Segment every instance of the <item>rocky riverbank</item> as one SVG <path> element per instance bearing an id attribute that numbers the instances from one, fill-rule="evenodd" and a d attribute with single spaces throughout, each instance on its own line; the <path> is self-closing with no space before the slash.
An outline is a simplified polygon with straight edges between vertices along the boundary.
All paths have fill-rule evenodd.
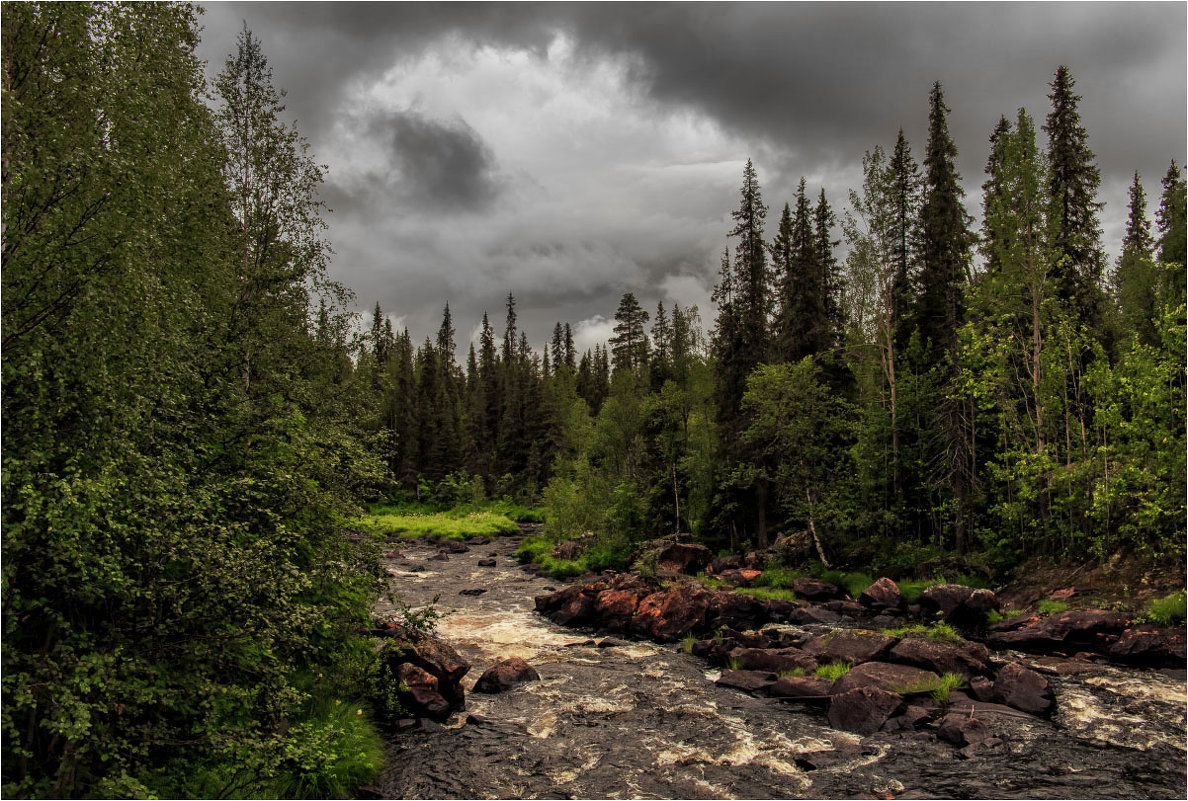
<path id="1" fill-rule="evenodd" d="M 390 768 L 374 792 L 385 797 L 683 797 L 1182 797 L 1185 779 L 1184 669 L 1122 666 L 1109 650 L 1127 637 L 1114 621 L 1098 620 L 1087 628 L 1073 619 L 1013 620 L 1001 630 L 961 628 L 961 605 L 932 609 L 966 635 L 959 644 L 920 633 L 883 634 L 882 622 L 911 626 L 915 612 L 906 604 L 836 597 L 799 602 L 761 601 L 733 592 L 713 591 L 668 574 L 666 588 L 628 574 L 566 587 L 523 570 L 514 560 L 515 540 L 508 537 L 439 558 L 436 546 L 417 542 L 386 560 L 392 579 L 413 606 L 441 595 L 440 639 L 471 666 L 458 682 L 465 699 L 436 719 L 408 720 L 392 735 Z M 939 701 L 929 686 L 947 673 L 961 673 L 966 681 Z M 1037 642 L 1039 634 L 1061 644 L 1046 654 L 1024 652 L 1013 646 Z M 847 674 L 830 680 L 815 675 L 817 667 L 848 663 Z M 1016 644 L 990 643 L 991 636 L 1027 632 Z M 485 672 L 497 694 L 472 692 Z M 526 664 L 498 667 L 514 656 Z"/>

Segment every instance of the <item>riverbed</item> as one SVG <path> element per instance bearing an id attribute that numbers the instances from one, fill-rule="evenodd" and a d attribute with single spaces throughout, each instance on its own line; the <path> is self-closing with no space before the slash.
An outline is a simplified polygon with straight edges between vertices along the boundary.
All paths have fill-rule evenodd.
<path id="1" fill-rule="evenodd" d="M 1185 794 L 1185 672 L 1084 665 L 1074 671 L 1012 652 L 1009 658 L 1044 670 L 1056 693 L 1057 712 L 1049 719 L 1015 716 L 987 721 L 1007 743 L 997 753 L 966 760 L 928 729 L 861 736 L 829 728 L 823 711 L 773 698 L 761 698 L 712 683 L 717 674 L 704 662 L 671 645 L 620 641 L 559 626 L 534 613 L 534 596 L 562 588 L 564 583 L 526 573 L 513 556 L 520 539 L 509 536 L 436 561 L 437 547 L 428 541 L 400 544 L 401 557 L 384 559 L 391 584 L 407 605 L 420 606 L 439 596 L 438 632 L 471 662 L 466 709 L 440 726 L 433 724 L 394 735 L 379 788 L 386 798 L 1136 798 L 1183 798 Z M 468 692 L 485 668 L 514 655 L 534 665 L 542 679 L 496 696 Z M 495 567 L 478 566 L 478 561 L 492 559 Z"/>

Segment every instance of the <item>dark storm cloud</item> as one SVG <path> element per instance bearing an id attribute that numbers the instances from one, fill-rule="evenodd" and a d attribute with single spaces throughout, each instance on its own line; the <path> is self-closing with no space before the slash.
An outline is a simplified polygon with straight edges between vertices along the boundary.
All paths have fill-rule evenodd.
<path id="1" fill-rule="evenodd" d="M 216 3 L 208 6 L 201 53 L 217 72 L 244 20 L 262 40 L 278 85 L 289 89 L 288 105 L 318 154 L 339 147 L 344 116 L 374 142 L 376 163 L 344 172 L 333 165 L 325 196 L 338 213 L 331 221 L 340 278 L 358 289 L 366 307 L 380 293 L 386 307 L 438 309 L 448 294 L 458 319 L 498 305 L 509 288 L 522 297 L 521 320 L 536 339 L 558 318 L 574 320 L 612 313 L 622 292 L 632 290 L 651 308 L 664 286 L 709 289 L 728 227 L 725 217 L 736 201 L 742 159 L 753 155 L 773 218 L 805 174 L 813 194 L 823 184 L 839 214 L 865 150 L 891 144 L 902 126 L 918 159 L 924 150 L 928 91 L 934 80 L 943 84 L 970 212 L 977 218 L 988 137 L 999 117 L 1026 107 L 1040 127 L 1047 113 L 1049 84 L 1058 64 L 1072 68 L 1084 124 L 1102 172 L 1104 244 L 1116 253 L 1126 213 L 1126 189 L 1135 170 L 1142 172 L 1152 211 L 1158 205 L 1159 181 L 1172 157 L 1183 161 L 1188 89 L 1188 6 L 1182 3 L 768 3 L 610 4 Z M 470 106 L 425 115 L 417 105 L 361 110 L 350 107 L 359 89 L 394 76 L 404 80 L 423 59 L 436 58 L 444 70 L 483 48 L 529 53 L 541 68 L 551 66 L 558 34 L 572 42 L 571 69 L 593 73 L 608 62 L 621 69 L 639 139 L 600 140 L 542 155 L 541 165 L 505 170 L 508 137 L 479 123 L 481 109 Z M 650 183 L 623 184 L 622 172 L 606 168 L 604 192 L 585 185 L 585 205 L 568 216 L 541 201 L 524 201 L 562 165 L 586 157 L 609 165 L 722 161 L 732 168 L 688 175 L 661 169 Z M 645 143 L 649 118 L 659 127 L 681 114 L 716 125 L 724 135 L 696 156 L 678 149 L 697 145 L 677 136 L 664 160 Z M 540 111 L 513 80 L 468 103 L 515 106 L 527 131 Z M 615 187 L 647 197 L 630 208 L 638 219 L 625 219 Z M 436 326 L 410 313 L 410 323 L 422 333 Z M 575 198 L 558 195 L 550 203 L 568 209 Z M 646 212 L 648 203 L 666 206 L 669 214 Z M 439 211 L 432 224 L 416 210 Z M 420 223 L 399 224 L 409 213 Z"/>
<path id="2" fill-rule="evenodd" d="M 461 119 L 443 123 L 428 119 L 413 111 L 394 113 L 372 121 L 372 130 L 388 143 L 396 166 L 400 192 L 412 202 L 425 205 L 429 211 L 478 211 L 490 205 L 498 194 L 493 154 L 474 130 Z"/>

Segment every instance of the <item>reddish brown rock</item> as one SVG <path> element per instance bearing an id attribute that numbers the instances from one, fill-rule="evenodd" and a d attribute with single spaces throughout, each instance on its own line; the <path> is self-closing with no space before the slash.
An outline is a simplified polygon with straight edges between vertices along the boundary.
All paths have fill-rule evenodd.
<path id="1" fill-rule="evenodd" d="M 486 670 L 476 683 L 474 688 L 474 692 L 493 694 L 506 691 L 522 683 L 541 680 L 538 672 L 522 658 L 513 657 L 496 664 Z"/>
<path id="2" fill-rule="evenodd" d="M 833 683 L 830 679 L 816 676 L 786 676 L 779 678 L 767 688 L 767 692 L 770 696 L 794 699 L 805 699 L 824 700 L 829 696 Z"/>
<path id="3" fill-rule="evenodd" d="M 754 569 L 744 568 L 737 569 L 729 569 L 722 572 L 719 576 L 720 579 L 734 586 L 745 586 L 761 575 L 762 571 Z"/>
<path id="4" fill-rule="evenodd" d="M 1123 615 L 1102 610 L 1072 610 L 1038 619 L 1028 619 L 1019 624 L 1011 623 L 993 627 L 985 642 L 993 646 L 1014 648 L 1022 650 L 1044 650 L 1059 647 L 1071 647 L 1079 651 L 1081 646 L 1090 646 L 1097 650 L 1104 650 L 1127 628 L 1129 621 Z"/>
<path id="5" fill-rule="evenodd" d="M 417 715 L 443 719 L 448 716 L 451 706 L 450 702 L 439 692 L 439 683 L 437 678 L 426 671 L 409 663 L 402 663 L 396 668 L 395 677 L 399 684 L 399 697 L 405 708 Z"/>
<path id="6" fill-rule="evenodd" d="M 960 747 L 974 745 L 985 741 L 993 735 L 984 722 L 967 714 L 957 713 L 951 713 L 944 716 L 938 724 L 937 733 L 939 738 Z"/>
<path id="7" fill-rule="evenodd" d="M 1021 711 L 1036 715 L 1044 715 L 1051 711 L 1054 701 L 1054 695 L 1047 680 L 1040 674 L 1015 663 L 1010 663 L 1003 667 L 993 685 L 993 700 L 997 702 Z"/>
<path id="8" fill-rule="evenodd" d="M 976 676 L 970 680 L 970 690 L 973 695 L 978 701 L 989 702 L 993 701 L 993 682 L 989 679 L 983 676 Z"/>
<path id="9" fill-rule="evenodd" d="M 925 637 L 906 637 L 894 646 L 889 653 L 888 659 L 941 673 L 959 673 L 968 677 L 986 673 L 989 656 L 989 650 L 981 643 L 967 642 L 960 644 L 939 641 Z"/>
<path id="10" fill-rule="evenodd" d="M 804 644 L 803 649 L 821 662 L 845 662 L 852 665 L 879 659 L 886 654 L 897 640 L 892 637 L 861 629 L 833 631 L 827 634 L 813 637 Z"/>
<path id="11" fill-rule="evenodd" d="M 571 586 L 554 593 L 534 597 L 536 610 L 558 624 L 572 626 L 587 625 L 595 622 L 594 613 L 594 599 L 591 595 L 597 590 L 576 586 Z"/>
<path id="12" fill-rule="evenodd" d="M 955 584 L 938 584 L 925 589 L 921 595 L 920 604 L 925 615 L 930 618 L 935 618 L 938 613 L 943 620 L 967 628 L 982 629 L 986 624 L 986 617 L 989 612 L 998 608 L 997 596 L 989 590 L 973 588 Z"/>
<path id="13" fill-rule="evenodd" d="M 815 671 L 819 664 L 814 658 L 798 648 L 766 649 L 740 647 L 732 650 L 728 655 L 743 669 L 768 671 L 779 673 L 799 669 L 808 672 Z"/>
<path id="14" fill-rule="evenodd" d="M 898 586 L 890 578 L 882 577 L 863 590 L 858 599 L 861 604 L 869 608 L 878 610 L 885 609 L 897 609 L 902 605 L 902 599 Z"/>
<path id="15" fill-rule="evenodd" d="M 904 702 L 898 694 L 871 687 L 861 687 L 832 697 L 828 713 L 829 724 L 835 728 L 853 732 L 865 736 L 878 731 L 886 721 L 904 708 Z"/>
<path id="16" fill-rule="evenodd" d="M 706 569 L 713 559 L 713 554 L 709 549 L 702 545 L 690 543 L 673 542 L 663 547 L 658 556 L 658 565 L 662 569 L 693 575 Z"/>
<path id="17" fill-rule="evenodd" d="M 1186 645 L 1185 630 L 1157 629 L 1151 626 L 1144 625 L 1125 630 L 1117 641 L 1109 647 L 1109 658 L 1113 661 L 1128 664 L 1158 667 L 1184 667 L 1186 659 Z"/>
<path id="18" fill-rule="evenodd" d="M 767 623 L 771 617 L 768 604 L 746 594 L 733 592 L 719 592 L 712 596 L 706 617 L 708 628 L 715 629 L 725 626 L 739 630 L 753 629 Z"/>
<path id="19" fill-rule="evenodd" d="M 653 593 L 640 600 L 637 612 L 631 623 L 631 629 L 638 634 L 659 642 L 666 642 L 678 639 L 694 629 L 704 628 L 707 611 L 710 605 L 710 594 L 703 590 L 690 584 L 679 583 L 664 591 Z"/>
<path id="20" fill-rule="evenodd" d="M 756 692 L 762 690 L 775 683 L 777 679 L 776 674 L 764 671 L 740 670 L 725 670 L 715 683 L 751 692 Z"/>
<path id="21" fill-rule="evenodd" d="M 878 662 L 867 662 L 853 668 L 835 682 L 831 692 L 835 694 L 841 694 L 862 687 L 871 687 L 902 694 L 906 692 L 909 687 L 929 681 L 939 681 L 939 676 L 935 673 L 906 665 Z"/>
<path id="22" fill-rule="evenodd" d="M 459 554 L 469 552 L 469 547 L 460 540 L 447 540 L 442 543 L 442 549 L 448 553 Z"/>
<path id="23" fill-rule="evenodd" d="M 639 591 L 607 589 L 602 591 L 595 597 L 592 614 L 600 627 L 613 631 L 625 631 L 639 604 Z"/>
<path id="24" fill-rule="evenodd" d="M 823 601 L 840 598 L 843 594 L 840 588 L 833 584 L 816 578 L 801 577 L 793 581 L 792 589 L 801 597 L 814 602 Z"/>

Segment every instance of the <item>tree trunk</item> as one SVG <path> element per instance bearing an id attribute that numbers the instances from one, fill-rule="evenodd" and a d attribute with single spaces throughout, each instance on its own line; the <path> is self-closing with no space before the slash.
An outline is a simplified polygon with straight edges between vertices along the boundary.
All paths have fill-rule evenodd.
<path id="1" fill-rule="evenodd" d="M 768 490 L 767 481 L 764 479 L 759 481 L 757 488 L 758 542 L 758 549 L 763 550 L 769 547 L 766 516 L 766 506 Z"/>
<path id="2" fill-rule="evenodd" d="M 827 559 L 815 528 L 814 520 L 812 510 L 813 503 L 811 492 L 806 487 L 806 498 L 809 510 L 808 519 L 809 530 L 820 560 L 823 566 L 828 569 L 832 567 Z"/>

